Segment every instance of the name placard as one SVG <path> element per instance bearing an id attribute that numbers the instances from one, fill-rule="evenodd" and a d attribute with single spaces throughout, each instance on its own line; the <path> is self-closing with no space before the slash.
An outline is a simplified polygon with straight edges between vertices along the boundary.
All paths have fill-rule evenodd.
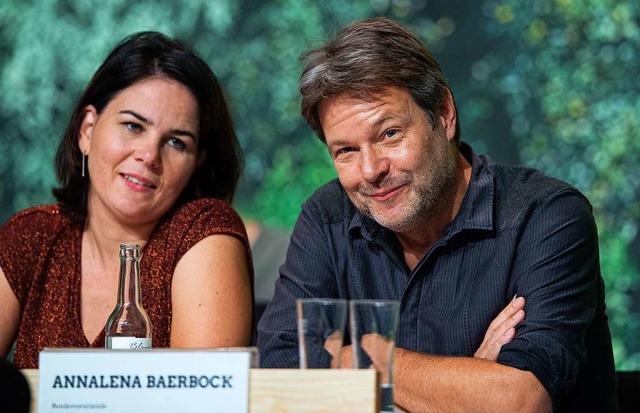
<path id="1" fill-rule="evenodd" d="M 193 413 L 209 413 L 248 412 L 249 371 L 253 360 L 257 353 L 256 348 L 235 348 L 215 350 L 182 350 L 162 349 L 140 350 L 70 349 L 45 349 L 40 354 L 39 369 L 38 413 L 56 412 L 127 413 L 153 412 L 158 413 L 188 412 Z"/>

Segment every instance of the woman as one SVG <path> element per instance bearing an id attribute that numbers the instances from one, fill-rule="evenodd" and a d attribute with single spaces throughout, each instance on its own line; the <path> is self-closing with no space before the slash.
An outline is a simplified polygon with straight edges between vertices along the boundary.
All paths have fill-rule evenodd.
<path id="1" fill-rule="evenodd" d="M 142 301 L 153 325 L 153 347 L 221 347 L 250 345 L 253 303 L 251 257 L 243 223 L 227 202 L 231 202 L 243 161 L 223 93 L 212 70 L 189 48 L 156 32 L 142 32 L 126 38 L 110 54 L 86 87 L 56 153 L 56 170 L 61 185 L 53 191 L 58 204 L 25 209 L 8 220 L 0 231 L 0 357 L 4 357 L 17 338 L 14 363 L 23 368 L 38 368 L 38 352 L 45 347 L 104 347 L 104 325 L 117 300 L 120 243 L 137 243 L 142 247 L 141 269 Z"/>

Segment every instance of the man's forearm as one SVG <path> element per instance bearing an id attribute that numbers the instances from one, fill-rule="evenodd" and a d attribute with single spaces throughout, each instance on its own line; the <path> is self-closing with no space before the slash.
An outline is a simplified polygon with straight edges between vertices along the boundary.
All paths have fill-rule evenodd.
<path id="1" fill-rule="evenodd" d="M 400 349 L 396 349 L 394 364 L 394 398 L 397 405 L 410 412 L 552 412 L 552 404 L 548 394 L 542 385 L 532 373 L 496 363 L 488 360 L 468 357 L 447 357 L 428 355 Z"/>

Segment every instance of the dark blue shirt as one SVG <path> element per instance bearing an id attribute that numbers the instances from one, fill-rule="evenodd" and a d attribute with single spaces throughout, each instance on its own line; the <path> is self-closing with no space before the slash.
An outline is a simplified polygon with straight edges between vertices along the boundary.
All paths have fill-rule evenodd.
<path id="1" fill-rule="evenodd" d="M 575 188 L 532 169 L 497 165 L 487 156 L 477 156 L 463 143 L 461 150 L 472 166 L 472 178 L 458 213 L 443 234 L 411 272 L 405 264 L 401 248 L 395 234 L 358 212 L 336 179 L 318 190 L 304 205 L 295 227 L 273 298 L 258 326 L 258 342 L 262 367 L 290 368 L 299 366 L 296 326 L 295 300 L 304 297 L 372 298 L 400 300 L 401 304 L 397 346 L 412 351 L 442 355 L 472 356 L 481 343 L 489 324 L 516 294 L 526 298 L 526 319 L 517 326 L 515 339 L 501 349 L 497 362 L 532 372 L 550 393 L 556 411 L 617 411 L 615 376 L 610 336 L 605 313 L 603 280 L 600 274 L 597 233 L 590 204 Z"/>

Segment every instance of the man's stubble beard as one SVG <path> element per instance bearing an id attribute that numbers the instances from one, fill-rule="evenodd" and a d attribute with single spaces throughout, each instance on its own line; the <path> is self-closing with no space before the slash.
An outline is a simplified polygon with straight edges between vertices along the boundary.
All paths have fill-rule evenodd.
<path id="1" fill-rule="evenodd" d="M 405 233 L 413 231 L 430 222 L 450 204 L 455 194 L 455 180 L 457 165 L 457 161 L 449 145 L 438 146 L 437 158 L 420 170 L 421 174 L 417 177 L 415 173 L 405 172 L 398 176 L 386 177 L 376 186 L 381 187 L 392 187 L 404 181 L 411 183 L 410 191 L 403 200 L 402 211 L 392 215 L 388 213 L 380 213 L 370 206 L 373 202 L 366 197 L 372 189 L 361 188 L 355 196 L 349 195 L 352 202 L 362 214 L 373 219 L 382 226 L 398 233 Z"/>

